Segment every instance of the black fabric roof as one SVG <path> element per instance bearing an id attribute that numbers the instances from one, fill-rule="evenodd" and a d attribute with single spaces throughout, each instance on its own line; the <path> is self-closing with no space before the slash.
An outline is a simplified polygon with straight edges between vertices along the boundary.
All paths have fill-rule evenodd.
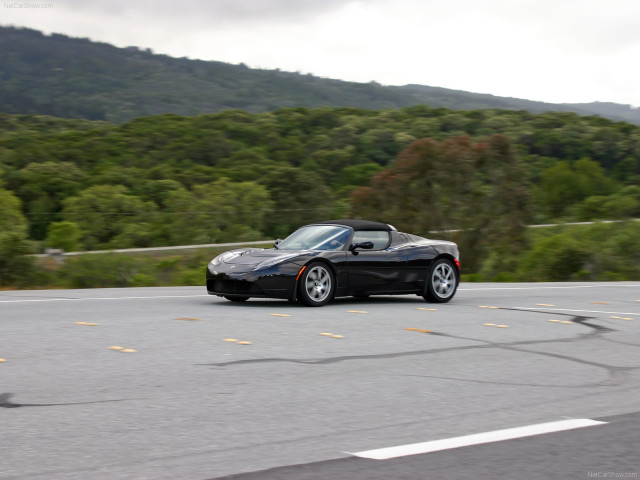
<path id="1" fill-rule="evenodd" d="M 333 220 L 325 221 L 314 223 L 315 224 L 326 225 L 324 224 L 335 225 L 340 225 L 350 227 L 357 231 L 392 231 L 396 229 L 387 224 L 365 220 L 347 219 L 342 220 Z"/>

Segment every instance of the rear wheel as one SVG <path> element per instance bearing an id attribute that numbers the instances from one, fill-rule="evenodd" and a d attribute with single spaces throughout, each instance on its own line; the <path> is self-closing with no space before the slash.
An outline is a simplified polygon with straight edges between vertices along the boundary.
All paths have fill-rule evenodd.
<path id="1" fill-rule="evenodd" d="M 224 298 L 230 301 L 235 302 L 242 302 L 246 301 L 251 297 L 245 296 L 234 296 L 228 295 L 230 296 L 224 296 Z"/>
<path id="2" fill-rule="evenodd" d="M 326 265 L 318 261 L 307 266 L 300 277 L 299 286 L 299 298 L 301 302 L 308 306 L 321 306 L 326 304 L 332 299 L 335 288 L 335 280 L 332 270 Z"/>
<path id="3" fill-rule="evenodd" d="M 427 279 L 427 283 L 423 297 L 429 302 L 441 303 L 445 303 L 451 300 L 455 294 L 458 284 L 458 278 L 455 264 L 446 258 L 442 258 L 435 261 L 431 268 Z"/>

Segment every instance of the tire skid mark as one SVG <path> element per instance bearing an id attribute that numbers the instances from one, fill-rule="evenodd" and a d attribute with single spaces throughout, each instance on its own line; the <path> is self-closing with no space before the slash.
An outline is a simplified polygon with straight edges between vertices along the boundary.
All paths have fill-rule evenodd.
<path id="1" fill-rule="evenodd" d="M 108 400 L 85 402 L 65 403 L 36 404 L 28 404 L 14 403 L 9 399 L 15 395 L 12 393 L 2 393 L 0 396 L 0 408 L 9 408 L 32 407 L 59 406 L 81 405 L 114 402 L 118 402 L 128 400 L 126 399 L 122 399 Z"/>
<path id="2" fill-rule="evenodd" d="M 601 338 L 607 334 L 617 330 L 590 322 L 596 317 L 579 316 L 567 313 L 553 313 L 556 315 L 570 317 L 572 322 L 590 329 L 589 333 L 582 333 L 576 336 L 556 339 L 534 340 L 525 340 L 510 342 L 496 342 L 480 339 L 460 336 L 439 332 L 431 332 L 430 335 L 441 336 L 461 340 L 477 342 L 477 344 L 461 346 L 403 352 L 318 358 L 299 359 L 274 357 L 270 358 L 247 359 L 216 363 L 197 364 L 201 366 L 220 367 L 227 367 L 246 364 L 289 363 L 308 365 L 326 365 L 355 360 L 379 360 L 472 350 L 489 349 L 502 349 L 554 358 L 604 370 L 608 376 L 606 380 L 592 384 L 573 386 L 513 384 L 520 386 L 552 387 L 561 388 L 581 388 L 597 386 L 607 386 L 620 385 L 630 378 L 630 372 L 640 369 L 640 366 L 634 367 L 619 367 L 577 358 L 567 355 L 539 351 L 522 347 L 556 343 L 563 343 Z M 504 310 L 523 311 L 548 315 L 546 311 L 502 308 Z M 442 377 L 423 376 L 431 378 L 440 378 L 461 381 L 481 381 Z M 485 382 L 498 384 L 502 382 Z"/>

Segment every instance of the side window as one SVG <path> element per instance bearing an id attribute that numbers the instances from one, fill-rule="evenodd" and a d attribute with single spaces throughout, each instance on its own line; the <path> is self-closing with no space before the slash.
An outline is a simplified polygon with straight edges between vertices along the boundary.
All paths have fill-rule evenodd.
<path id="1" fill-rule="evenodd" d="M 389 232 L 385 231 L 355 231 L 353 238 L 352 243 L 359 243 L 369 241 L 373 242 L 374 246 L 373 250 L 381 250 L 386 248 L 389 244 L 390 237 Z"/>

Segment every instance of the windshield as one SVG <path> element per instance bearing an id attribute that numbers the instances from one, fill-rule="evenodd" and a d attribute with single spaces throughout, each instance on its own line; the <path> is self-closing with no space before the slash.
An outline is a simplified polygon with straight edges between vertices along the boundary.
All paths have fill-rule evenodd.
<path id="1" fill-rule="evenodd" d="M 313 225 L 300 228 L 278 244 L 277 248 L 283 250 L 342 250 L 349 238 L 350 230 L 346 228 L 342 227 L 327 225 Z"/>

